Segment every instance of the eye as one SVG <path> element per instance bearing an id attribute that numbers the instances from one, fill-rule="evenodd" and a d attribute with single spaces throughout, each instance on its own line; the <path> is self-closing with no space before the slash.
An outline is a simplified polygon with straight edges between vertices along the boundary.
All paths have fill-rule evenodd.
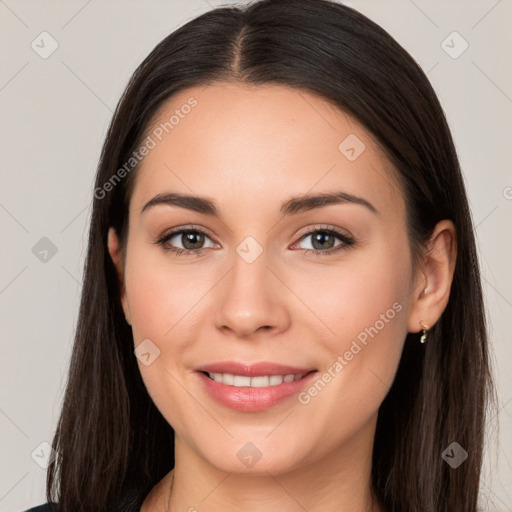
<path id="1" fill-rule="evenodd" d="M 206 249 L 213 247 L 213 244 L 204 248 L 205 239 L 212 240 L 205 232 L 200 229 L 190 227 L 188 228 L 184 228 L 176 229 L 163 235 L 155 243 L 162 246 L 164 250 L 169 251 L 178 255 L 197 256 L 201 255 Z M 181 244 L 181 247 L 176 247 L 176 244 Z"/>
<path id="2" fill-rule="evenodd" d="M 177 255 L 196 256 L 202 255 L 208 248 L 212 248 L 216 245 L 207 233 L 199 228 L 188 227 L 175 229 L 162 235 L 155 243 L 162 246 L 165 250 Z M 355 239 L 336 229 L 322 226 L 318 226 L 314 229 L 309 231 L 302 235 L 296 245 L 311 237 L 311 248 L 302 249 L 302 252 L 308 254 L 312 253 L 316 256 L 322 256 L 330 254 L 337 251 L 346 249 L 355 244 Z M 211 245 L 204 247 L 205 240 L 210 240 Z M 181 243 L 181 247 L 175 245 Z"/>
<path id="3" fill-rule="evenodd" d="M 298 243 L 309 238 L 311 239 L 310 246 L 313 248 L 302 249 L 307 255 L 312 253 L 316 256 L 321 256 L 330 254 L 337 251 L 346 249 L 355 244 L 355 240 L 351 237 L 334 228 L 322 227 L 317 227 L 302 235 Z M 335 240 L 338 239 L 339 243 L 337 245 Z"/>

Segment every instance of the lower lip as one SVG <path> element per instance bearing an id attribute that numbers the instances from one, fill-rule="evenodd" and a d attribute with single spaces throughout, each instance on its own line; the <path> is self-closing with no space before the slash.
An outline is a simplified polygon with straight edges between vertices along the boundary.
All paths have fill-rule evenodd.
<path id="1" fill-rule="evenodd" d="M 319 372 L 315 371 L 306 375 L 302 378 L 296 381 L 286 382 L 276 385 L 264 387 L 238 387 L 224 384 L 213 380 L 201 372 L 196 372 L 202 384 L 210 396 L 223 405 L 232 409 L 244 412 L 254 412 L 266 410 L 297 394 L 314 379 Z"/>

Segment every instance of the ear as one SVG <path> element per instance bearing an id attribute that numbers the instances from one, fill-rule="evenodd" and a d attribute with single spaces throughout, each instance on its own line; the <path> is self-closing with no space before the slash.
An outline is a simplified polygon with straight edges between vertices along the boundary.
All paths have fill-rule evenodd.
<path id="1" fill-rule="evenodd" d="M 408 319 L 408 332 L 418 332 L 422 330 L 420 323 L 426 324 L 430 328 L 438 321 L 448 302 L 456 262 L 457 248 L 456 230 L 452 221 L 448 220 L 442 220 L 436 226 L 429 242 L 428 249 L 423 262 L 423 266 L 419 269 L 416 278 Z"/>
<path id="2" fill-rule="evenodd" d="M 108 233 L 108 251 L 116 268 L 120 287 L 121 300 L 123 309 L 127 321 L 131 326 L 131 317 L 127 300 L 126 293 L 124 270 L 124 263 L 121 249 L 117 235 L 113 227 L 110 227 Z"/>

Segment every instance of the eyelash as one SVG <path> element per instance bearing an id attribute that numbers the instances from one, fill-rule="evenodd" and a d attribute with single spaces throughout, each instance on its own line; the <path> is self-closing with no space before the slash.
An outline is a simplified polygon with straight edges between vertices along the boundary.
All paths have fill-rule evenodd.
<path id="1" fill-rule="evenodd" d="M 303 234 L 296 243 L 298 243 L 311 235 L 318 233 L 324 233 L 335 236 L 342 241 L 342 243 L 329 249 L 324 250 L 306 249 L 300 250 L 305 254 L 313 253 L 314 256 L 325 256 L 341 250 L 346 250 L 355 244 L 354 238 L 342 233 L 336 229 L 318 226 L 313 229 Z M 194 256 L 200 256 L 209 248 L 193 249 L 184 249 L 165 246 L 166 242 L 178 234 L 189 233 L 199 233 L 211 238 L 206 232 L 200 229 L 191 227 L 180 228 L 162 235 L 155 243 L 163 247 L 164 250 L 171 252 L 177 255 Z"/>

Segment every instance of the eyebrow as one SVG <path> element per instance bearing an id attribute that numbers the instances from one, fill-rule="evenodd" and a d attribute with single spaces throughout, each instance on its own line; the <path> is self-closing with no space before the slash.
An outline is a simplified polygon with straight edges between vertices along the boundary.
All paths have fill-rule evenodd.
<path id="1" fill-rule="evenodd" d="M 341 191 L 315 194 L 308 194 L 291 198 L 283 203 L 280 210 L 281 215 L 292 215 L 335 204 L 357 204 L 365 207 L 373 213 L 378 215 L 379 213 L 373 204 L 361 197 Z M 166 193 L 164 194 L 158 194 L 145 204 L 141 211 L 141 214 L 153 207 L 159 205 L 168 205 L 180 207 L 195 211 L 202 214 L 213 216 L 220 217 L 220 212 L 214 201 L 207 198 L 177 193 Z"/>

